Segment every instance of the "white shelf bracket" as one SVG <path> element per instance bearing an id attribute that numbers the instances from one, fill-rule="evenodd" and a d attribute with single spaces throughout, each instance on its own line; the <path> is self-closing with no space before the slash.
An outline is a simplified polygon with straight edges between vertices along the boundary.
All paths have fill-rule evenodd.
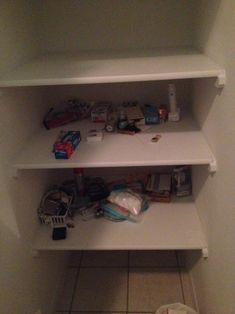
<path id="1" fill-rule="evenodd" d="M 217 170 L 217 163 L 215 159 L 216 158 L 213 158 L 209 165 L 209 172 L 211 173 L 215 173 Z"/>
<path id="2" fill-rule="evenodd" d="M 226 75 L 225 71 L 222 71 L 221 74 L 220 73 L 217 77 L 216 83 L 215 81 L 215 86 L 218 88 L 223 88 L 225 86 L 226 82 Z"/>
<path id="3" fill-rule="evenodd" d="M 209 252 L 207 247 L 203 248 L 202 249 L 202 256 L 205 260 L 206 259 L 209 257 Z"/>
<path id="4" fill-rule="evenodd" d="M 9 172 L 9 173 L 10 178 L 15 178 L 15 179 L 19 178 L 20 172 L 20 170 L 18 168 L 14 167 L 10 167 Z"/>

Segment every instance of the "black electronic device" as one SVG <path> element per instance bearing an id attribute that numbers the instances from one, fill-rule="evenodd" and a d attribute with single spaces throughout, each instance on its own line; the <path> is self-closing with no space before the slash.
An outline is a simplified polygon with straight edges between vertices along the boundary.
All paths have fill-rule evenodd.
<path id="1" fill-rule="evenodd" d="M 67 232 L 67 228 L 65 227 L 54 227 L 53 230 L 52 235 L 52 239 L 55 240 L 61 240 L 66 238 Z"/>

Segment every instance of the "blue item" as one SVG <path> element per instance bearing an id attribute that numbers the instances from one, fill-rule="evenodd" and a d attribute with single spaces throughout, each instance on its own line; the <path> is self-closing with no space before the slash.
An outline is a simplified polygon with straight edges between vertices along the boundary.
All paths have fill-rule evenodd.
<path id="1" fill-rule="evenodd" d="M 156 106 L 155 106 L 151 104 L 145 104 L 144 107 L 144 113 L 145 121 L 146 125 L 155 124 L 159 124 L 160 122 L 160 118 Z"/>
<path id="2" fill-rule="evenodd" d="M 76 148 L 79 144 L 81 140 L 81 136 L 79 131 L 61 131 L 59 135 L 59 136 L 54 144 L 54 149 L 53 149 L 55 156 L 56 159 L 69 159 L 73 153 Z"/>

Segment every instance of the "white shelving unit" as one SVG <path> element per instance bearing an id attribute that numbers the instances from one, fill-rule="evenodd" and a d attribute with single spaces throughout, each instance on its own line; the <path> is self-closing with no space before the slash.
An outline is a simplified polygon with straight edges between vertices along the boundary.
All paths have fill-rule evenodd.
<path id="1" fill-rule="evenodd" d="M 224 68 L 217 64 L 207 56 L 193 48 L 172 48 L 117 50 L 103 50 L 97 49 L 77 52 L 72 46 L 67 49 L 70 53 L 56 53 L 57 41 L 54 36 L 50 37 L 50 31 L 44 33 L 47 43 L 53 40 L 55 49 L 42 51 L 52 51 L 52 54 L 42 54 L 19 65 L 7 73 L 0 77 L 0 88 L 9 87 L 61 85 L 139 82 L 204 78 L 215 78 L 216 87 L 223 87 L 226 82 L 226 76 Z M 177 123 L 169 122 L 163 125 L 152 126 L 150 130 L 133 136 L 120 134 L 111 134 L 105 133 L 103 141 L 98 143 L 87 143 L 85 139 L 88 130 L 94 128 L 102 128 L 102 125 L 93 124 L 88 121 L 82 121 L 67 125 L 61 129 L 80 130 L 82 137 L 81 143 L 69 160 L 56 160 L 52 151 L 53 145 L 60 129 L 47 130 L 41 128 L 21 149 L 12 163 L 12 174 L 18 176 L 18 170 L 40 169 L 91 168 L 147 166 L 204 165 L 208 165 L 211 172 L 216 171 L 216 160 L 201 130 L 190 115 L 183 113 L 181 121 Z M 47 226 L 40 226 L 33 246 L 35 250 L 125 249 L 202 249 L 205 257 L 207 253 L 207 244 L 193 200 L 180 201 L 167 204 L 151 204 L 150 209 L 144 214 L 140 223 L 132 223 L 128 222 L 114 223 L 103 219 L 84 222 L 76 216 L 75 221 L 75 229 L 68 229 L 68 238 L 64 241 L 52 241 L 51 236 L 51 229 Z M 175 46 L 179 47 L 184 41 L 184 36 L 179 35 L 175 40 Z M 156 143 L 152 143 L 151 138 L 157 134 L 161 134 L 161 139 Z M 175 15 L 174 11 L 169 11 L 168 21 Z M 186 46 L 191 44 L 191 36 L 187 37 Z M 179 3 L 178 12 L 186 8 Z M 189 21 L 186 21 L 185 28 L 190 27 Z M 137 35 L 135 46 L 139 47 Z M 160 28 L 150 29 L 154 33 Z M 160 47 L 158 41 L 156 36 L 156 46 Z M 157 18 L 161 20 L 161 11 Z M 66 7 L 72 15 L 70 8 Z M 177 25 L 181 25 L 179 20 Z"/>
<path id="2" fill-rule="evenodd" d="M 190 115 L 183 115 L 181 122 L 168 122 L 164 124 L 153 126 L 147 131 L 132 136 L 114 133 L 105 133 L 103 141 L 95 143 L 89 143 L 85 140 L 88 129 L 100 128 L 104 125 L 92 123 L 86 120 L 67 125 L 61 129 L 80 130 L 82 135 L 82 141 L 69 160 L 56 160 L 52 152 L 53 144 L 58 136 L 59 130 L 58 128 L 50 130 L 41 129 L 21 150 L 13 162 L 14 169 L 45 169 L 68 168 L 80 167 L 85 168 L 97 167 L 148 166 L 177 165 L 207 165 L 211 166 L 211 171 L 215 161 L 215 159 L 202 133 Z M 161 138 L 156 144 L 150 141 L 155 134 L 160 134 Z"/>
<path id="3" fill-rule="evenodd" d="M 207 245 L 202 229 L 195 205 L 190 199 L 166 204 L 158 203 L 152 204 L 146 212 L 142 214 L 141 221 L 137 223 L 127 222 L 113 222 L 103 219 L 93 219 L 89 221 L 83 221 L 75 215 L 75 228 L 68 229 L 67 240 L 55 241 L 51 240 L 52 230 L 49 225 L 43 225 L 39 228 L 33 244 L 33 249 L 38 250 L 125 250 L 129 249 L 144 250 L 150 250 L 171 249 L 175 250 L 184 249 L 205 249 Z"/>
<path id="4" fill-rule="evenodd" d="M 81 52 L 74 54 L 60 54 L 42 55 L 19 66 L 14 69 L 0 78 L 0 87 L 53 85 L 74 84 L 109 83 L 122 82 L 151 81 L 175 79 L 205 78 L 212 77 L 217 78 L 217 86 L 222 87 L 225 83 L 225 72 L 223 68 L 218 65 L 206 56 L 191 48 L 185 48 L 183 49 L 133 50 L 113 51 L 91 51 Z"/>
<path id="5" fill-rule="evenodd" d="M 12 163 L 14 176 L 19 170 L 28 169 L 56 169 L 80 167 L 85 168 L 148 166 L 201 165 L 208 165 L 211 172 L 216 170 L 216 161 L 202 132 L 190 115 L 184 113 L 181 121 L 177 123 L 171 122 L 161 125 L 153 126 L 147 131 L 133 136 L 120 134 L 105 134 L 103 141 L 98 143 L 87 143 L 85 139 L 88 130 L 94 128 L 103 128 L 100 124 L 93 124 L 87 120 L 76 122 L 60 129 L 81 130 L 82 140 L 70 160 L 56 160 L 52 152 L 53 144 L 59 133 L 59 129 L 48 130 L 40 129 L 22 148 Z M 81 84 L 127 82 L 203 78 L 217 78 L 216 87 L 222 87 L 225 83 L 225 73 L 223 69 L 203 54 L 191 49 L 175 49 L 173 50 L 163 50 L 103 52 L 85 52 L 74 55 L 50 55 L 39 57 L 18 67 L 0 79 L 0 87 Z M 115 223 L 101 219 L 84 222 L 75 217 L 75 229 L 68 229 L 68 238 L 64 241 L 52 241 L 51 236 L 51 229 L 47 226 L 40 226 L 33 246 L 34 250 L 123 249 L 201 249 L 207 256 L 207 243 L 201 225 L 194 202 L 190 201 L 173 202 L 169 204 L 152 204 L 149 210 L 144 214 L 141 222 L 136 224 L 128 222 Z M 162 138 L 156 143 L 152 143 L 150 138 L 159 133 Z"/>

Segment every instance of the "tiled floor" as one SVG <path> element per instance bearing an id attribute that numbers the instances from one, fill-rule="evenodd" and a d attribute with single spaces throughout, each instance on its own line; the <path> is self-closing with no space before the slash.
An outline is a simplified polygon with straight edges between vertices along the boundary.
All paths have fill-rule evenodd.
<path id="1" fill-rule="evenodd" d="M 119 313 L 155 313 L 160 305 L 178 302 L 184 303 L 189 306 L 195 308 L 189 277 L 187 273 L 179 262 L 179 259 L 174 251 L 100 251 L 96 252 L 92 251 L 86 252 L 77 252 L 72 254 L 70 264 L 68 268 L 62 285 L 59 293 L 56 313 L 65 314 L 78 313 L 83 314 L 110 313 L 114 314 Z"/>

